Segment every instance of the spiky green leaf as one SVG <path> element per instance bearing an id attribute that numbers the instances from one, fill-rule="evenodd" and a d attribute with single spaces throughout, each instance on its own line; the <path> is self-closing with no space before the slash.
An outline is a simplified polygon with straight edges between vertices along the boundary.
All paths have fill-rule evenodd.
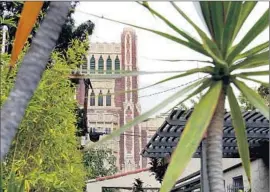
<path id="1" fill-rule="evenodd" d="M 212 82 L 212 79 L 208 78 L 210 79 L 207 79 L 203 82 L 201 86 L 199 87 L 193 92 L 187 96 L 185 100 L 183 100 L 178 103 L 172 108 L 168 111 L 170 111 L 176 107 L 182 104 L 186 101 L 199 94 L 207 88 L 211 86 Z"/>
<path id="2" fill-rule="evenodd" d="M 212 19 L 212 23 L 214 31 L 213 30 L 214 36 L 214 40 L 217 44 L 217 45 L 220 49 L 224 46 L 222 46 L 223 39 L 222 41 L 224 26 L 224 17 L 225 15 L 223 13 L 223 2 L 221 1 L 214 1 L 209 4 L 209 7 L 211 11 L 210 13 L 212 18 L 216 18 L 214 19 Z"/>
<path id="3" fill-rule="evenodd" d="M 153 14 L 157 16 L 159 18 L 165 23 L 172 29 L 176 32 L 178 33 L 189 41 L 190 43 L 194 44 L 194 45 L 202 48 L 202 46 L 196 39 L 192 37 L 186 32 L 182 30 L 177 27 L 162 15 L 158 12 L 149 6 L 149 4 L 141 3 L 141 5 L 142 5 L 146 8 Z"/>
<path id="4" fill-rule="evenodd" d="M 236 74 L 235 75 L 235 76 L 239 76 L 237 75 L 242 76 L 262 76 L 269 75 L 269 70 L 265 71 L 256 71 L 252 72 L 254 71 L 250 72 L 244 72 Z"/>
<path id="5" fill-rule="evenodd" d="M 194 74 L 199 72 L 212 74 L 214 71 L 213 69 L 215 68 L 208 66 L 207 67 L 197 68 L 191 69 L 187 71 L 184 73 L 170 77 L 160 81 L 154 84 L 155 85 L 159 84 L 175 79 L 183 77 Z"/>
<path id="6" fill-rule="evenodd" d="M 245 69 L 258 67 L 266 65 L 270 64 L 269 63 L 269 52 L 263 52 L 245 59 L 242 61 L 238 63 L 233 65 L 229 68 L 231 72 L 237 69 Z"/>
<path id="7" fill-rule="evenodd" d="M 224 65 L 228 65 L 227 64 L 223 59 L 220 51 L 218 48 L 218 47 L 215 42 L 214 42 L 210 39 L 207 36 L 190 18 L 173 2 L 171 2 L 171 3 L 176 10 L 177 10 L 179 14 L 185 18 L 194 28 L 200 36 L 203 42 L 203 46 L 207 52 L 216 62 L 216 64 Z"/>
<path id="8" fill-rule="evenodd" d="M 242 11 L 240 12 L 240 16 L 237 21 L 238 21 L 236 26 L 234 30 L 234 33 L 232 38 L 232 42 L 233 42 L 238 34 L 238 33 L 242 27 L 247 18 L 250 14 L 251 12 L 254 8 L 257 3 L 257 1 L 245 1 L 242 6 L 242 9 L 238 11 Z"/>
<path id="9" fill-rule="evenodd" d="M 243 75 L 239 75 L 237 76 L 243 79 L 255 82 L 261 84 L 266 87 L 269 87 L 269 82 L 263 82 L 259 80 L 247 77 L 248 76 Z"/>
<path id="10" fill-rule="evenodd" d="M 233 82 L 235 85 L 243 94 L 249 101 L 254 107 L 256 107 L 269 121 L 269 109 L 266 105 L 262 97 L 257 93 L 253 90 L 251 89 L 241 81 L 236 79 L 233 79 Z"/>
<path id="11" fill-rule="evenodd" d="M 230 5 L 228 8 L 228 14 L 226 18 L 226 23 L 224 29 L 222 45 L 223 56 L 225 57 L 228 50 L 232 43 L 232 39 L 234 31 L 234 30 L 236 27 L 238 20 L 238 19 L 240 16 L 240 14 L 242 6 L 242 2 L 240 1 L 235 1 L 237 2 L 230 3 Z"/>
<path id="12" fill-rule="evenodd" d="M 261 17 L 248 32 L 240 42 L 232 48 L 227 57 L 226 60 L 230 63 L 235 59 L 237 55 L 243 51 L 246 47 L 248 45 L 262 32 L 269 26 L 269 10 L 267 9 L 266 11 Z"/>
<path id="13" fill-rule="evenodd" d="M 175 182 L 183 172 L 199 144 L 210 123 L 216 108 L 218 101 L 222 88 L 222 82 L 220 81 L 214 83 L 207 93 L 205 94 L 197 105 L 187 123 L 181 136 L 181 138 L 173 154 L 168 168 L 167 169 L 160 192 L 169 192 L 175 183 Z"/>
<path id="14" fill-rule="evenodd" d="M 250 184 L 251 184 L 251 175 L 250 162 L 249 145 L 247 141 L 247 136 L 245 122 L 242 116 L 241 110 L 236 98 L 230 85 L 227 90 L 227 94 L 231 111 L 232 123 L 234 128 L 237 141 L 238 150 L 241 158 L 242 160 L 242 164 L 246 173 L 246 175 Z"/>
<path id="15" fill-rule="evenodd" d="M 187 61 L 191 62 L 195 62 L 206 63 L 213 64 L 213 62 L 209 60 L 200 60 L 186 59 L 159 59 L 144 57 L 146 59 L 158 61 L 174 62 L 187 62 Z"/>
<path id="16" fill-rule="evenodd" d="M 90 144 L 85 147 L 85 151 L 86 150 L 91 147 L 93 147 L 100 144 L 105 142 L 113 138 L 118 136 L 124 132 L 128 129 L 140 123 L 149 117 L 165 107 L 170 103 L 176 99 L 183 96 L 184 95 L 188 92 L 195 88 L 199 85 L 205 81 L 205 79 L 198 81 L 188 86 L 181 90 L 164 100 L 162 102 L 143 114 L 133 119 L 135 120 L 132 121 L 127 123 L 123 126 L 121 128 L 117 129 L 114 131 L 109 135 L 105 137 L 95 144 Z"/>
<path id="17" fill-rule="evenodd" d="M 239 59 L 245 58 L 246 57 L 250 57 L 262 51 L 263 51 L 268 48 L 269 50 L 269 41 L 268 41 L 266 42 L 265 42 L 254 47 L 255 48 L 250 49 L 247 51 L 243 53 L 242 53 L 235 58 L 235 61 Z"/>
<path id="18" fill-rule="evenodd" d="M 200 3 L 201 10 L 205 21 L 208 29 L 209 29 L 210 33 L 212 38 L 214 39 L 214 34 L 213 30 L 214 31 L 212 23 L 211 14 L 210 8 L 209 6 L 209 2 L 207 1 L 202 1 L 198 2 Z"/>
<path id="19" fill-rule="evenodd" d="M 123 24 L 129 26 L 143 30 L 150 32 L 151 32 L 160 36 L 165 37 L 165 38 L 178 43 L 187 47 L 195 51 L 205 55 L 208 56 L 210 55 L 203 49 L 202 48 L 188 42 L 182 39 L 172 35 L 160 31 L 154 30 L 148 28 L 142 27 L 135 25 L 119 21 L 112 19 L 107 18 L 102 16 L 94 15 L 96 14 L 86 13 L 84 12 L 85 14 L 102 19 L 103 19 L 117 23 Z"/>
<path id="20" fill-rule="evenodd" d="M 133 76 L 146 75 L 159 74 L 178 73 L 182 73 L 186 71 L 135 71 L 117 70 L 105 70 L 101 72 L 103 73 L 97 73 L 101 71 L 96 70 L 94 71 L 91 71 L 92 72 L 94 73 L 88 73 L 86 72 L 90 72 L 89 70 L 81 70 L 86 74 L 70 75 L 69 78 L 81 78 L 100 79 L 112 79 L 124 77 Z"/>

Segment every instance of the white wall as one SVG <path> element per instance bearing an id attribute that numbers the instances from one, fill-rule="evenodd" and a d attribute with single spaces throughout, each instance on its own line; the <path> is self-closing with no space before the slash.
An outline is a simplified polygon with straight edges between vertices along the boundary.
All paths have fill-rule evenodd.
<path id="1" fill-rule="evenodd" d="M 251 162 L 251 172 L 252 188 L 252 192 L 269 192 L 269 171 L 265 166 L 262 160 L 260 159 Z M 225 186 L 234 184 L 233 183 L 233 177 L 241 176 L 242 175 L 243 176 L 244 184 L 244 188 L 247 189 L 249 188 L 249 184 L 244 170 L 242 166 L 236 168 L 225 173 L 224 172 Z"/>
<path id="2" fill-rule="evenodd" d="M 102 192 L 102 187 L 133 187 L 133 183 L 135 182 L 135 179 L 140 179 L 144 182 L 143 186 L 146 187 L 151 188 L 149 187 L 156 188 L 160 188 L 160 184 L 157 180 L 156 182 L 154 175 L 152 175 L 152 173 L 148 171 L 143 171 L 145 172 L 142 172 L 135 174 L 128 175 L 112 179 L 110 179 L 102 181 L 96 181 L 87 183 L 87 192 Z"/>
<path id="3" fill-rule="evenodd" d="M 200 170 L 201 165 L 200 164 L 200 158 L 192 158 L 188 165 L 181 176 L 180 179 L 189 175 Z M 233 166 L 234 165 L 235 165 L 241 162 L 241 160 L 237 158 L 223 158 L 223 170 Z"/>

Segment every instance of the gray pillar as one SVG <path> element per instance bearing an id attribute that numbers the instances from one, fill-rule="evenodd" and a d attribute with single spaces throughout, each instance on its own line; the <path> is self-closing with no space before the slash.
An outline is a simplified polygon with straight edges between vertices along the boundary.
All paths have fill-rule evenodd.
<path id="1" fill-rule="evenodd" d="M 207 167 L 206 160 L 207 162 L 206 153 L 206 139 L 203 139 L 201 143 L 201 170 L 200 174 L 201 178 L 201 191 L 204 192 L 208 192 L 209 190 L 209 184 L 207 172 Z"/>

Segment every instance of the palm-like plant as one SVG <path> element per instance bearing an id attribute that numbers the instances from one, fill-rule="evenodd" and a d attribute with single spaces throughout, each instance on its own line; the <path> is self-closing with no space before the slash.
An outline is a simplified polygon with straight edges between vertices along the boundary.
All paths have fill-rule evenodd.
<path id="1" fill-rule="evenodd" d="M 210 2 L 203 1 L 195 3 L 197 9 L 206 25 L 210 35 L 208 35 L 201 29 L 173 2 L 169 2 L 175 9 L 196 31 L 200 35 L 200 40 L 195 39 L 183 30 L 175 25 L 154 9 L 146 2 L 138 2 L 154 15 L 163 21 L 172 29 L 180 35 L 178 36 L 110 19 L 90 14 L 90 15 L 127 25 L 151 32 L 173 41 L 211 58 L 212 62 L 209 66 L 200 68 L 192 69 L 180 74 L 161 81 L 155 84 L 190 75 L 199 72 L 208 74 L 209 77 L 196 82 L 171 96 L 158 105 L 117 130 L 100 142 L 105 141 L 123 132 L 127 129 L 142 121 L 174 100 L 188 93 L 181 101 L 181 103 L 204 91 L 205 93 L 196 106 L 186 125 L 179 142 L 171 158 L 171 161 L 164 178 L 161 192 L 167 192 L 172 188 L 175 182 L 184 170 L 206 132 L 207 138 L 207 159 L 209 184 L 211 192 L 225 192 L 222 173 L 222 133 L 223 127 L 224 105 L 226 97 L 229 101 L 233 123 L 235 130 L 238 146 L 239 153 L 249 182 L 251 181 L 250 162 L 250 158 L 245 127 L 245 123 L 242 117 L 239 105 L 232 88 L 233 84 L 265 117 L 269 118 L 269 111 L 262 98 L 253 90 L 248 87 L 241 79 L 245 79 L 261 83 L 268 86 L 268 83 L 261 82 L 250 77 L 255 76 L 268 75 L 270 71 L 258 71 L 257 67 L 268 65 L 268 40 L 263 43 L 246 50 L 247 46 L 263 31 L 269 26 L 269 10 L 266 11 L 239 42 L 235 45 L 235 39 L 247 18 L 258 2 Z M 253 69 L 252 72 L 236 72 L 243 69 Z"/>

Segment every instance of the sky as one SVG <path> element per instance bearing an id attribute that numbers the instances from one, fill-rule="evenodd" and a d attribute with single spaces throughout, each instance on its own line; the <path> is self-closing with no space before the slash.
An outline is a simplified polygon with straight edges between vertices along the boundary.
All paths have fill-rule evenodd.
<path id="1" fill-rule="evenodd" d="M 176 33 L 160 20 L 147 11 L 144 7 L 135 2 L 81 2 L 75 11 L 74 18 L 77 25 L 90 19 L 95 25 L 95 30 L 91 38 L 91 42 L 120 42 L 120 38 L 124 25 L 101 19 L 91 16 L 85 13 L 90 13 L 125 22 L 145 27 L 162 31 L 180 37 Z M 208 60 L 210 59 L 183 46 L 154 34 L 135 28 L 137 36 L 137 58 L 139 70 L 144 71 L 178 71 L 187 70 L 191 68 L 206 66 L 201 62 L 171 62 L 157 61 L 152 59 L 179 59 Z M 180 87 L 173 90 L 151 96 L 139 98 L 143 113 L 150 109 L 171 95 L 181 90 L 185 84 L 195 80 L 206 75 L 200 73 L 186 77 L 179 80 L 173 80 L 162 85 L 139 91 L 139 97 L 163 91 L 175 87 L 180 86 Z M 169 2 L 149 2 L 150 6 L 158 11 L 177 26 L 190 34 L 190 35 L 199 39 L 199 37 L 195 30 L 176 12 Z M 239 42 L 242 38 L 269 6 L 269 2 L 258 2 L 256 6 L 244 24 L 242 29 L 236 38 L 235 43 Z M 193 2 L 177 2 L 176 4 L 202 29 L 207 32 L 204 24 L 195 9 Z M 171 74 L 166 74 L 144 75 L 139 76 L 139 87 L 150 85 L 162 79 L 176 74 Z M 269 40 L 269 27 L 259 36 L 253 41 L 247 49 L 251 48 L 255 45 Z M 172 102 L 165 108 L 157 113 L 156 115 L 167 111 L 178 102 Z M 246 81 L 250 87 L 258 86 L 258 84 Z M 258 77 L 259 80 L 269 81 L 269 77 Z M 186 104 L 190 107 L 190 101 Z M 261 70 L 269 69 L 269 65 L 268 67 Z M 228 102 L 225 107 L 228 108 Z M 236 91 L 237 95 L 240 92 Z"/>

